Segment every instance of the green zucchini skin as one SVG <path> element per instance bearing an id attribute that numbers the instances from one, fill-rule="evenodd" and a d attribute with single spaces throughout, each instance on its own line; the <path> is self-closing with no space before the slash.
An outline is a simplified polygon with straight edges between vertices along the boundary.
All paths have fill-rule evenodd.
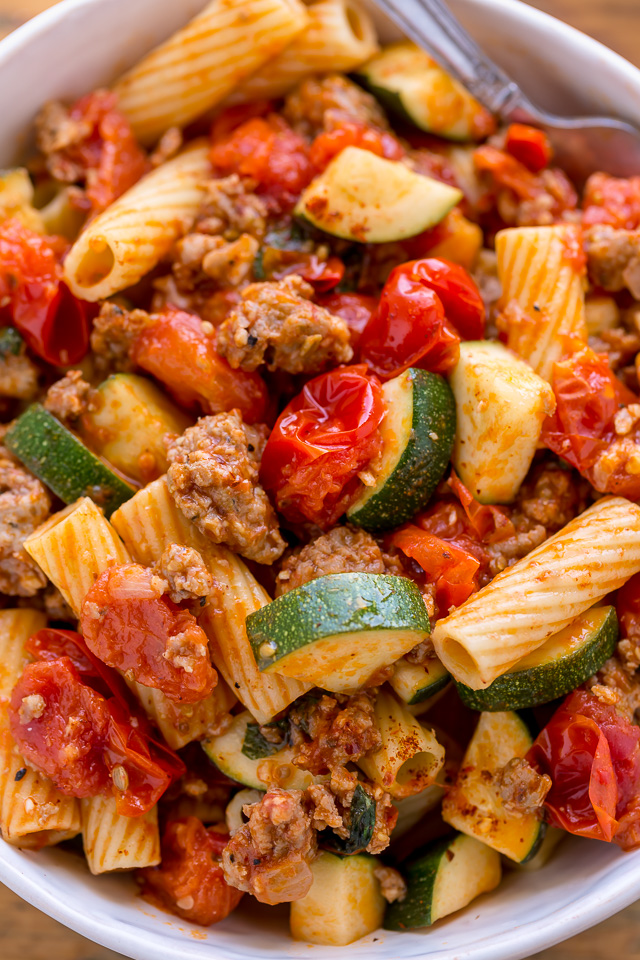
<path id="1" fill-rule="evenodd" d="M 364 789 L 361 784 L 357 784 L 353 796 L 350 809 L 351 816 L 350 833 L 349 837 L 345 839 L 338 836 L 329 828 L 324 829 L 318 836 L 318 840 L 321 847 L 339 855 L 353 855 L 363 852 L 372 839 L 376 820 L 376 802 Z"/>
<path id="2" fill-rule="evenodd" d="M 463 703 L 472 710 L 491 712 L 520 710 L 546 703 L 571 692 L 582 684 L 599 670 L 607 659 L 613 655 L 619 636 L 618 622 L 615 608 L 610 606 L 601 625 L 584 645 L 571 652 L 560 660 L 553 660 L 524 670 L 507 673 L 497 678 L 488 688 L 476 691 L 456 680 L 457 691 Z"/>
<path id="3" fill-rule="evenodd" d="M 391 421 L 391 429 L 384 439 L 390 446 L 398 442 L 398 435 L 392 422 L 402 416 L 402 405 L 411 418 L 411 429 L 401 440 L 404 446 L 391 473 L 380 477 L 375 487 L 366 489 L 362 497 L 347 512 L 349 520 L 369 531 L 389 530 L 407 521 L 426 506 L 448 465 L 454 445 L 456 430 L 456 406 L 454 396 L 447 382 L 437 374 L 414 368 L 410 368 L 382 388 L 388 401 L 388 416 Z M 382 430 L 385 437 L 384 422 Z"/>
<path id="4" fill-rule="evenodd" d="M 400 931 L 418 927 L 429 926 L 433 923 L 431 917 L 434 887 L 442 859 L 455 836 L 450 834 L 431 845 L 429 849 L 410 863 L 403 874 L 407 887 L 407 894 L 404 899 L 390 904 L 385 912 L 384 929 Z"/>
<path id="5" fill-rule="evenodd" d="M 429 699 L 445 687 L 451 681 L 451 676 L 442 663 L 435 657 L 422 665 L 412 664 L 403 659 L 397 662 L 395 672 L 389 681 L 392 687 L 401 699 L 409 705 L 416 705 Z"/>
<path id="6" fill-rule="evenodd" d="M 112 471 L 107 464 L 91 453 L 81 440 L 39 404 L 34 404 L 23 413 L 8 432 L 5 439 L 6 446 L 26 467 L 68 505 L 87 495 L 102 508 L 107 518 L 123 503 L 134 495 L 135 490 Z"/>
<path id="7" fill-rule="evenodd" d="M 18 331 L 13 327 L 8 326 L 0 328 L 0 357 L 6 357 L 10 355 L 17 356 L 23 351 L 25 345 L 22 337 Z"/>
<path id="8" fill-rule="evenodd" d="M 285 594 L 250 615 L 246 622 L 246 630 L 259 668 L 263 671 L 291 653 L 323 639 L 345 634 L 357 634 L 366 631 L 414 630 L 424 637 L 430 633 L 430 623 L 424 603 L 417 586 L 406 578 L 362 573 L 346 573 L 320 577 Z"/>

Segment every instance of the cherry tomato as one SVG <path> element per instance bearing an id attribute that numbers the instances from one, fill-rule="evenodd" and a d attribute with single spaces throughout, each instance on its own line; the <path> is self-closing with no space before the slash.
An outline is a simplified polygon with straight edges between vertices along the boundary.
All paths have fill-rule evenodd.
<path id="1" fill-rule="evenodd" d="M 25 649 L 35 660 L 50 661 L 65 657 L 70 659 L 82 678 L 97 678 L 98 674 L 92 661 L 77 642 L 80 635 L 73 631 L 51 628 L 43 628 L 28 639 L 25 645 Z"/>
<path id="2" fill-rule="evenodd" d="M 314 140 L 309 151 L 309 158 L 317 171 L 323 171 L 333 159 L 347 147 L 354 146 L 390 160 L 401 160 L 405 155 L 405 151 L 401 144 L 393 135 L 365 124 L 356 120 L 346 120 L 333 130 L 320 133 Z"/>
<path id="3" fill-rule="evenodd" d="M 0 299 L 4 305 L 3 311 L 20 332 L 31 350 L 44 360 L 55 365 L 77 364 L 86 354 L 89 346 L 89 317 L 96 309 L 74 297 L 62 281 L 61 255 L 67 244 L 59 237 L 46 237 L 32 231 L 16 219 L 9 219 L 0 224 Z"/>
<path id="4" fill-rule="evenodd" d="M 382 443 L 378 428 L 384 416 L 385 410 L 380 381 L 374 376 L 368 375 L 364 365 L 337 368 L 308 382 L 301 393 L 290 402 L 278 419 L 268 440 L 262 457 L 260 477 L 263 487 L 274 496 L 278 509 L 292 522 L 311 521 L 326 529 L 335 523 L 357 496 L 363 485 L 357 476 L 379 452 Z"/>
<path id="5" fill-rule="evenodd" d="M 330 257 L 326 260 L 322 260 L 315 254 L 297 250 L 284 250 L 273 248 L 267 248 L 262 251 L 262 264 L 264 273 L 269 279 L 278 280 L 293 273 L 299 274 L 302 278 L 312 285 L 318 293 L 323 293 L 332 289 L 339 284 L 345 273 L 344 263 L 337 257 Z"/>
<path id="6" fill-rule="evenodd" d="M 552 149 L 548 138 L 542 130 L 526 125 L 515 123 L 510 125 L 507 131 L 505 143 L 505 150 L 519 161 L 529 170 L 534 173 L 538 173 L 549 165 L 552 155 Z"/>
<path id="7" fill-rule="evenodd" d="M 440 373 L 448 373 L 458 361 L 460 337 L 477 339 L 484 335 L 485 308 L 477 287 L 466 271 L 457 265 L 437 258 L 428 258 L 403 264 L 392 271 L 383 289 L 378 308 L 364 332 L 360 342 L 361 357 L 377 375 L 385 379 L 393 378 L 412 365 Z"/>
<path id="8" fill-rule="evenodd" d="M 172 701 L 190 703 L 200 701 L 210 694 L 217 681 L 217 675 L 210 662 L 207 637 L 190 612 L 177 606 L 157 588 L 155 576 L 150 569 L 137 564 L 126 564 L 111 567 L 102 573 L 89 590 L 83 603 L 81 619 L 82 631 L 88 648 L 104 663 L 124 673 L 130 673 L 138 682 L 161 691 Z"/>
<path id="9" fill-rule="evenodd" d="M 153 903 L 157 903 L 186 920 L 208 926 L 225 919 L 235 908 L 243 896 L 242 892 L 226 883 L 220 861 L 221 855 L 230 835 L 218 831 L 215 827 L 205 828 L 201 821 L 193 816 L 168 822 L 162 838 L 162 861 L 160 866 L 144 869 L 138 874 L 143 881 L 142 895 Z"/>
<path id="10" fill-rule="evenodd" d="M 552 824 L 577 835 L 615 842 L 627 849 L 640 845 L 638 826 L 640 822 L 640 729 L 632 724 L 611 706 L 604 704 L 584 690 L 580 689 L 570 694 L 539 735 L 526 757 L 538 770 L 551 776 L 553 786 L 545 801 L 547 814 Z"/>
<path id="11" fill-rule="evenodd" d="M 453 492 L 458 499 L 474 532 L 482 542 L 491 543 L 502 540 L 514 535 L 515 531 L 513 524 L 507 512 L 504 508 L 479 503 L 461 481 L 453 469 L 447 482 Z"/>
<path id="12" fill-rule="evenodd" d="M 583 199 L 583 225 L 588 226 L 601 223 L 624 229 L 634 230 L 640 227 L 640 175 L 626 179 L 613 177 L 598 171 L 590 177 L 586 184 Z"/>
<path id="13" fill-rule="evenodd" d="M 210 154 L 213 167 L 220 177 L 236 173 L 257 181 L 257 191 L 269 205 L 273 213 L 281 213 L 292 209 L 300 194 L 316 173 L 309 157 L 309 151 L 305 140 L 292 130 L 280 115 L 273 113 L 265 117 L 255 117 L 244 122 L 227 135 L 213 141 Z"/>
<path id="14" fill-rule="evenodd" d="M 345 320 L 349 328 L 351 347 L 356 349 L 360 340 L 362 333 L 370 320 L 377 307 L 377 298 L 357 293 L 333 293 L 316 297 L 316 303 Z"/>
<path id="15" fill-rule="evenodd" d="M 476 576 L 480 566 L 479 560 L 469 552 L 451 541 L 445 541 L 413 524 L 407 524 L 396 531 L 389 537 L 388 542 L 416 561 L 424 571 L 428 582 L 436 584 L 436 602 L 441 615 L 446 615 L 451 608 L 459 606 L 479 587 Z"/>
<path id="16" fill-rule="evenodd" d="M 267 402 L 266 386 L 259 375 L 232 369 L 226 361 L 217 354 L 215 347 L 215 336 L 210 336 L 203 331 L 201 319 L 197 316 L 168 306 L 163 312 L 154 316 L 156 322 L 143 330 L 135 341 L 132 351 L 133 362 L 160 380 L 184 407 L 200 406 L 206 413 L 216 413 L 238 408 L 246 422 L 252 423 L 263 419 Z"/>

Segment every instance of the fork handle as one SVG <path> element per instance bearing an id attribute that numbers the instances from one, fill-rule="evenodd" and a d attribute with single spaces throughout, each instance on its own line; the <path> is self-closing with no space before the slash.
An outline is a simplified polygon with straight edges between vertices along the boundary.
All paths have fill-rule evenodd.
<path id="1" fill-rule="evenodd" d="M 518 107 L 526 109 L 529 105 L 517 84 L 483 52 L 442 0 L 376 0 L 376 4 L 416 43 L 431 54 L 438 63 L 459 81 L 493 114 L 508 116 Z"/>

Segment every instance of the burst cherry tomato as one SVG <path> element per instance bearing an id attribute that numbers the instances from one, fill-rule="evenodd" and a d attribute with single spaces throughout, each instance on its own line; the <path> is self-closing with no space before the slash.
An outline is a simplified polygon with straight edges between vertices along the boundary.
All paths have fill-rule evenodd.
<path id="1" fill-rule="evenodd" d="M 598 171 L 589 178 L 585 187 L 583 202 L 583 225 L 588 226 L 601 223 L 624 229 L 634 230 L 640 227 L 640 175 L 626 179 L 613 177 Z"/>
<path id="2" fill-rule="evenodd" d="M 311 521 L 326 529 L 335 523 L 357 496 L 362 485 L 358 475 L 380 451 L 381 439 L 378 429 L 385 412 L 381 386 L 376 377 L 368 375 L 364 365 L 337 368 L 308 382 L 301 393 L 290 402 L 276 422 L 263 454 L 260 475 L 263 486 L 274 496 L 278 509 L 292 522 Z"/>
<path id="3" fill-rule="evenodd" d="M 318 172 L 324 170 L 331 160 L 349 146 L 354 146 L 390 160 L 401 160 L 405 155 L 405 150 L 397 139 L 392 135 L 355 120 L 346 120 L 333 130 L 320 133 L 311 144 L 309 155 L 311 162 Z"/>
<path id="4" fill-rule="evenodd" d="M 82 609 L 81 626 L 87 646 L 104 663 L 124 673 L 131 673 L 137 682 L 162 691 L 170 700 L 188 703 L 200 701 L 210 694 L 218 679 L 210 661 L 207 638 L 190 611 L 182 609 L 161 593 L 156 584 L 158 580 L 149 569 L 137 564 L 126 564 L 111 567 L 102 573 L 87 593 Z"/>
<path id="5" fill-rule="evenodd" d="M 154 323 L 142 331 L 133 345 L 132 356 L 134 363 L 153 375 L 165 385 L 182 405 L 188 407 L 198 405 L 207 413 L 216 413 L 238 408 L 246 422 L 253 423 L 264 418 L 267 400 L 266 387 L 258 374 L 234 370 L 215 350 L 215 336 L 208 336 L 203 330 L 201 319 L 197 316 L 168 306 L 161 314 L 154 314 Z"/>
<path id="6" fill-rule="evenodd" d="M 546 810 L 552 824 L 577 835 L 615 842 L 627 850 L 640 845 L 638 826 L 640 822 L 640 730 L 618 713 L 614 707 L 602 703 L 594 696 L 581 689 L 570 694 L 541 732 L 526 757 L 539 771 L 551 775 L 553 786 L 545 801 Z"/>
<path id="7" fill-rule="evenodd" d="M 228 885 L 225 880 L 220 862 L 222 852 L 230 836 L 213 828 L 205 828 L 201 821 L 193 816 L 168 823 L 162 838 L 162 861 L 159 867 L 146 868 L 139 874 L 144 883 L 142 895 L 152 902 L 158 902 L 163 906 L 184 919 L 206 926 L 219 922 L 225 918 L 235 909 L 242 897 L 242 891 Z"/>
<path id="8" fill-rule="evenodd" d="M 349 328 L 351 346 L 356 349 L 360 340 L 361 336 L 377 307 L 377 301 L 376 297 L 355 293 L 332 293 L 327 295 L 316 297 L 316 302 L 332 313 L 345 320 Z"/>
<path id="9" fill-rule="evenodd" d="M 436 585 L 436 601 L 440 615 L 446 615 L 450 608 L 460 606 L 478 587 L 476 575 L 480 566 L 480 561 L 473 555 L 451 541 L 447 542 L 413 524 L 407 524 L 392 534 L 389 539 L 389 543 L 417 562 L 425 573 L 427 581 Z"/>
<path id="10" fill-rule="evenodd" d="M 264 273 L 269 279 L 278 280 L 288 275 L 296 273 L 313 286 L 316 292 L 325 293 L 338 285 L 344 276 L 345 270 L 343 262 L 337 257 L 330 257 L 326 260 L 321 259 L 315 254 L 299 250 L 268 248 L 262 254 L 262 264 Z"/>
<path id="11" fill-rule="evenodd" d="M 53 365 L 66 365 L 78 363 L 86 354 L 89 344 L 89 315 L 95 311 L 90 305 L 74 297 L 62 281 L 62 268 L 59 261 L 67 243 L 58 237 L 46 237 L 32 231 L 16 219 L 10 219 L 0 224 L 0 299 L 4 305 L 2 311 L 21 333 L 32 352 Z"/>
<path id="12" fill-rule="evenodd" d="M 538 173 L 549 165 L 552 155 L 552 149 L 548 138 L 543 131 L 531 126 L 516 123 L 510 125 L 507 131 L 505 143 L 505 150 L 519 161 L 533 173 Z"/>

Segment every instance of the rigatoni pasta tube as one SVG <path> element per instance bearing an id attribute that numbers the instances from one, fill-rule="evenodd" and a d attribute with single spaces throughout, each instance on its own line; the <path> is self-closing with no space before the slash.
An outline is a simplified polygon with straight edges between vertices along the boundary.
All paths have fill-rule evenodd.
<path id="1" fill-rule="evenodd" d="M 611 591 L 615 590 L 640 569 L 640 506 L 618 497 L 603 498 L 518 562 L 504 571 L 454 612 L 437 623 L 432 636 L 436 652 L 445 666 L 456 679 L 475 689 L 483 689 Z"/>
<path id="2" fill-rule="evenodd" d="M 174 542 L 198 549 L 214 579 L 217 589 L 216 597 L 202 611 L 198 620 L 208 637 L 214 663 L 224 677 L 232 691 L 259 722 L 265 723 L 309 689 L 309 685 L 288 678 L 260 673 L 246 634 L 245 621 L 249 614 L 270 602 L 269 596 L 252 575 L 244 563 L 227 549 L 204 536 L 176 507 L 163 477 L 148 485 L 118 509 L 112 516 L 112 523 L 137 560 L 148 565 L 159 559 L 166 547 Z"/>
<path id="3" fill-rule="evenodd" d="M 584 296 L 584 267 L 581 255 L 581 237 L 579 227 L 570 223 L 550 226 L 509 228 L 497 233 L 495 242 L 498 272 L 503 291 L 499 304 L 507 337 L 506 345 L 529 363 L 533 370 L 546 380 L 550 380 L 554 364 L 567 350 L 567 337 L 587 341 Z"/>
<path id="4" fill-rule="evenodd" d="M 235 104 L 262 99 L 278 98 L 290 90 L 301 80 L 310 75 L 328 72 L 347 72 L 367 61 L 377 52 L 378 46 L 375 28 L 370 17 L 355 0 L 319 0 L 308 8 L 309 24 L 279 56 L 267 63 L 247 80 L 234 89 L 226 103 Z"/>
<path id="5" fill-rule="evenodd" d="M 48 778 L 27 766 L 11 735 L 9 725 L 9 699 L 13 688 L 20 676 L 26 661 L 25 644 L 30 636 L 46 625 L 46 617 L 41 612 L 28 609 L 0 610 L 0 831 L 5 842 L 24 848 L 36 848 L 57 843 L 74 836 L 80 831 L 80 813 L 78 801 L 73 797 L 62 794 Z"/>
<path id="6" fill-rule="evenodd" d="M 81 801 L 82 828 L 84 851 L 90 871 L 94 875 L 113 871 L 140 868 L 159 864 L 161 859 L 157 807 L 152 808 L 147 814 L 134 818 L 125 817 L 117 813 L 115 798 L 101 796 Z"/>
<path id="7" fill-rule="evenodd" d="M 93 302 L 106 298 L 134 284 L 150 271 L 190 227 L 202 202 L 206 182 L 211 174 L 207 144 L 196 140 L 193 145 L 145 176 L 90 223 L 74 243 L 64 263 L 64 278 L 73 293 L 80 298 Z"/>
<path id="8" fill-rule="evenodd" d="M 419 793 L 434 782 L 444 762 L 445 750 L 438 742 L 434 733 L 419 722 L 393 692 L 383 687 L 379 692 L 374 706 L 375 722 L 381 735 L 382 745 L 379 750 L 359 760 L 358 764 L 367 776 L 396 798 L 407 797 Z"/>
<path id="9" fill-rule="evenodd" d="M 136 65 L 114 85 L 119 107 L 127 116 L 138 139 L 145 144 L 152 143 L 171 126 L 183 126 L 222 101 L 231 90 L 286 47 L 308 22 L 307 14 L 300 0 L 212 0 L 201 13 Z"/>

